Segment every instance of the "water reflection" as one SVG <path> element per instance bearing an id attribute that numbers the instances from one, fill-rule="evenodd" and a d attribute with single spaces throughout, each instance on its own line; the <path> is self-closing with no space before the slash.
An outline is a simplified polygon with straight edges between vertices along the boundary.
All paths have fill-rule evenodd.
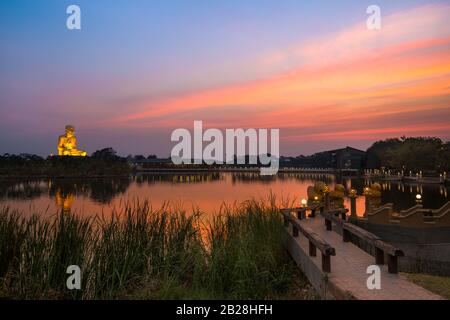
<path id="1" fill-rule="evenodd" d="M 62 209 L 64 213 L 70 213 L 74 197 L 74 194 L 63 190 L 61 189 L 57 189 L 54 196 L 55 196 L 55 202 L 58 207 Z"/>
<path id="2" fill-rule="evenodd" d="M 212 173 L 208 173 L 186 174 L 140 174 L 133 177 L 133 181 L 138 185 L 141 185 L 145 183 L 151 184 L 155 184 L 165 182 L 177 184 L 180 183 L 202 183 L 221 180 L 223 178 L 219 172 Z"/>
<path id="3" fill-rule="evenodd" d="M 262 176 L 257 172 L 237 172 L 235 173 L 230 173 L 232 180 L 233 184 L 244 183 L 253 183 L 256 181 L 260 183 L 270 184 L 276 181 L 297 181 L 301 182 L 322 181 L 328 184 L 334 184 L 335 179 L 334 175 L 329 174 L 325 174 L 297 173 L 281 173 L 277 175 L 273 176 L 268 175 L 266 176 Z"/>
<path id="4" fill-rule="evenodd" d="M 366 179 L 344 178 L 328 174 L 281 173 L 276 176 L 261 176 L 254 172 L 223 173 L 215 172 L 213 173 L 167 174 L 143 174 L 122 178 L 94 179 L 48 179 L 24 181 L 0 181 L 0 205 L 6 205 L 27 212 L 33 211 L 54 213 L 58 209 L 91 215 L 100 213 L 107 214 L 129 201 L 149 199 L 155 208 L 167 201 L 176 202 L 187 210 L 196 207 L 210 215 L 217 211 L 223 202 L 230 204 L 252 198 L 267 198 L 270 192 L 280 200 L 288 198 L 299 204 L 301 199 L 307 198 L 307 187 L 312 185 L 317 181 L 325 181 L 332 189 L 337 184 L 343 184 L 347 190 L 355 188 L 360 196 L 356 199 L 357 215 L 363 216 L 367 203 L 363 194 L 364 187 L 374 182 Z M 422 185 L 404 184 L 400 182 L 381 182 L 381 196 L 379 205 L 392 202 L 396 211 L 410 208 L 416 204 L 416 195 L 421 194 L 424 207 L 437 209 L 448 201 L 449 188 L 442 185 Z M 350 207 L 350 200 L 346 196 L 343 205 Z"/>
<path id="5" fill-rule="evenodd" d="M 414 184 L 416 183 L 406 184 L 398 181 L 394 182 L 389 181 L 380 183 L 382 190 L 381 204 L 389 203 L 393 203 L 395 211 L 403 210 L 411 207 L 417 204 L 417 195 L 420 195 L 420 203 L 426 208 L 436 209 L 439 208 L 449 201 L 448 194 L 449 188 L 441 184 Z M 369 185 L 375 181 L 366 179 L 364 181 L 365 185 Z"/>

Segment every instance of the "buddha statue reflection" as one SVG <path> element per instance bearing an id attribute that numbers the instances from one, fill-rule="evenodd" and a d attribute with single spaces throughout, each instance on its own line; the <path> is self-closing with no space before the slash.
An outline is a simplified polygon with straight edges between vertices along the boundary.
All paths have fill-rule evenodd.
<path id="1" fill-rule="evenodd" d="M 55 201 L 57 206 L 61 208 L 64 213 L 70 213 L 74 197 L 73 193 L 64 193 L 62 189 L 58 188 L 55 194 Z"/>
<path id="2" fill-rule="evenodd" d="M 60 136 L 59 135 L 58 146 L 58 155 L 63 156 L 85 156 L 88 154 L 84 151 L 80 150 L 77 149 L 77 140 L 74 134 L 75 133 L 75 129 L 74 127 L 70 125 L 66 125 L 65 130 L 65 134 Z"/>

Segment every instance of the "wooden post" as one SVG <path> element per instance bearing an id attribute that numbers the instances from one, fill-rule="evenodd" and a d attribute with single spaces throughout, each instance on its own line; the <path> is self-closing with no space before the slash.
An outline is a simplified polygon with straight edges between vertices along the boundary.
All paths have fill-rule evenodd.
<path id="1" fill-rule="evenodd" d="M 297 218 L 300 220 L 304 219 L 303 218 L 303 211 L 301 210 L 299 211 L 297 211 Z"/>
<path id="2" fill-rule="evenodd" d="M 341 219 L 344 221 L 346 221 L 346 213 L 347 212 L 343 211 L 341 213 Z"/>
<path id="3" fill-rule="evenodd" d="M 284 226 L 287 227 L 289 226 L 289 223 L 287 218 L 284 214 L 283 216 Z"/>
<path id="4" fill-rule="evenodd" d="M 323 210 L 328 211 L 330 210 L 330 197 L 328 191 L 325 195 L 325 209 Z"/>
<path id="5" fill-rule="evenodd" d="M 331 271 L 331 256 L 322 253 L 322 271 L 325 272 L 330 273 Z"/>
<path id="6" fill-rule="evenodd" d="M 309 243 L 309 255 L 313 257 L 317 256 L 316 255 L 316 247 L 310 240 Z"/>
<path id="7" fill-rule="evenodd" d="M 317 215 L 315 213 L 316 209 L 312 209 L 311 212 L 311 217 L 315 218 L 314 217 Z"/>
<path id="8" fill-rule="evenodd" d="M 356 218 L 357 217 L 356 210 L 356 197 L 351 197 L 350 199 L 351 215 L 352 218 Z"/>
<path id="9" fill-rule="evenodd" d="M 327 231 L 331 231 L 332 229 L 332 221 L 329 219 L 325 219 L 325 223 L 326 229 Z"/>
<path id="10" fill-rule="evenodd" d="M 375 256 L 376 264 L 379 265 L 384 265 L 384 251 L 382 249 L 375 247 L 375 252 L 376 250 Z"/>
<path id="11" fill-rule="evenodd" d="M 397 274 L 398 272 L 398 264 L 397 257 L 392 255 L 388 255 L 388 272 L 390 273 Z"/>
<path id="12" fill-rule="evenodd" d="M 343 228 L 343 241 L 346 242 L 350 242 L 351 239 L 350 238 L 351 235 L 349 231 Z"/>
<path id="13" fill-rule="evenodd" d="M 370 213 L 371 210 L 370 205 L 371 205 L 370 202 L 369 197 L 366 196 L 365 199 L 365 208 L 364 217 L 367 217 L 368 213 Z"/>
<path id="14" fill-rule="evenodd" d="M 298 237 L 299 233 L 299 232 L 298 228 L 294 225 L 292 226 L 293 228 L 293 237 Z"/>

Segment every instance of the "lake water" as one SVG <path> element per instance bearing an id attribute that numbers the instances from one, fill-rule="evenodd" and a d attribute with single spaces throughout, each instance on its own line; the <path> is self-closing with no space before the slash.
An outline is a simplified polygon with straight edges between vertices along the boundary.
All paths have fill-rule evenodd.
<path id="1" fill-rule="evenodd" d="M 271 193 L 276 196 L 278 203 L 282 204 L 282 199 L 292 199 L 299 207 L 301 199 L 307 198 L 307 187 L 312 185 L 317 181 L 324 181 L 332 187 L 337 183 L 342 183 L 347 189 L 354 188 L 358 190 L 358 195 L 362 194 L 364 188 L 370 181 L 359 178 L 340 178 L 330 174 L 281 173 L 275 176 L 262 177 L 257 173 L 227 173 L 155 174 L 144 174 L 121 178 L 85 179 L 46 179 L 23 181 L 0 181 L 0 207 L 8 206 L 20 210 L 25 214 L 37 212 L 43 215 L 52 215 L 62 208 L 67 211 L 89 216 L 100 214 L 109 215 L 114 208 L 119 209 L 127 202 L 149 200 L 154 208 L 159 208 L 163 203 L 168 202 L 177 207 L 182 207 L 188 211 L 198 207 L 207 216 L 216 214 L 222 203 L 232 204 L 253 198 L 260 199 L 267 199 Z M 415 197 L 418 193 L 422 194 L 424 207 L 437 208 L 449 201 L 450 188 L 439 185 L 411 185 L 393 182 L 382 182 L 382 203 L 393 202 L 396 210 L 406 209 L 416 204 Z M 361 217 L 365 210 L 365 196 L 359 196 L 357 200 L 357 213 Z M 349 207 L 348 198 L 344 204 Z"/>

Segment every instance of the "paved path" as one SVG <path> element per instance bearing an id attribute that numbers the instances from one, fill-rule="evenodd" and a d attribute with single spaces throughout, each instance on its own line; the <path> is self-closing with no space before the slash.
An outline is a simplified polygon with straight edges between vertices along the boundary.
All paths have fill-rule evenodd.
<path id="1" fill-rule="evenodd" d="M 380 266 L 381 270 L 381 289 L 369 290 L 366 285 L 367 279 L 370 275 L 366 273 L 367 267 L 376 263 L 374 257 L 370 255 L 350 242 L 342 242 L 342 236 L 333 231 L 326 231 L 323 217 L 316 217 L 303 220 L 299 223 L 312 229 L 331 245 L 336 249 L 336 256 L 331 256 L 331 273 L 328 274 L 329 281 L 337 287 L 346 291 L 357 299 L 384 300 L 420 300 L 441 299 L 443 298 L 409 281 L 402 274 L 392 274 L 388 273 L 386 265 Z M 302 248 L 306 252 L 308 252 L 308 240 L 300 234 L 295 240 Z M 321 256 L 320 253 L 315 257 L 310 257 L 319 269 L 321 266 Z"/>

